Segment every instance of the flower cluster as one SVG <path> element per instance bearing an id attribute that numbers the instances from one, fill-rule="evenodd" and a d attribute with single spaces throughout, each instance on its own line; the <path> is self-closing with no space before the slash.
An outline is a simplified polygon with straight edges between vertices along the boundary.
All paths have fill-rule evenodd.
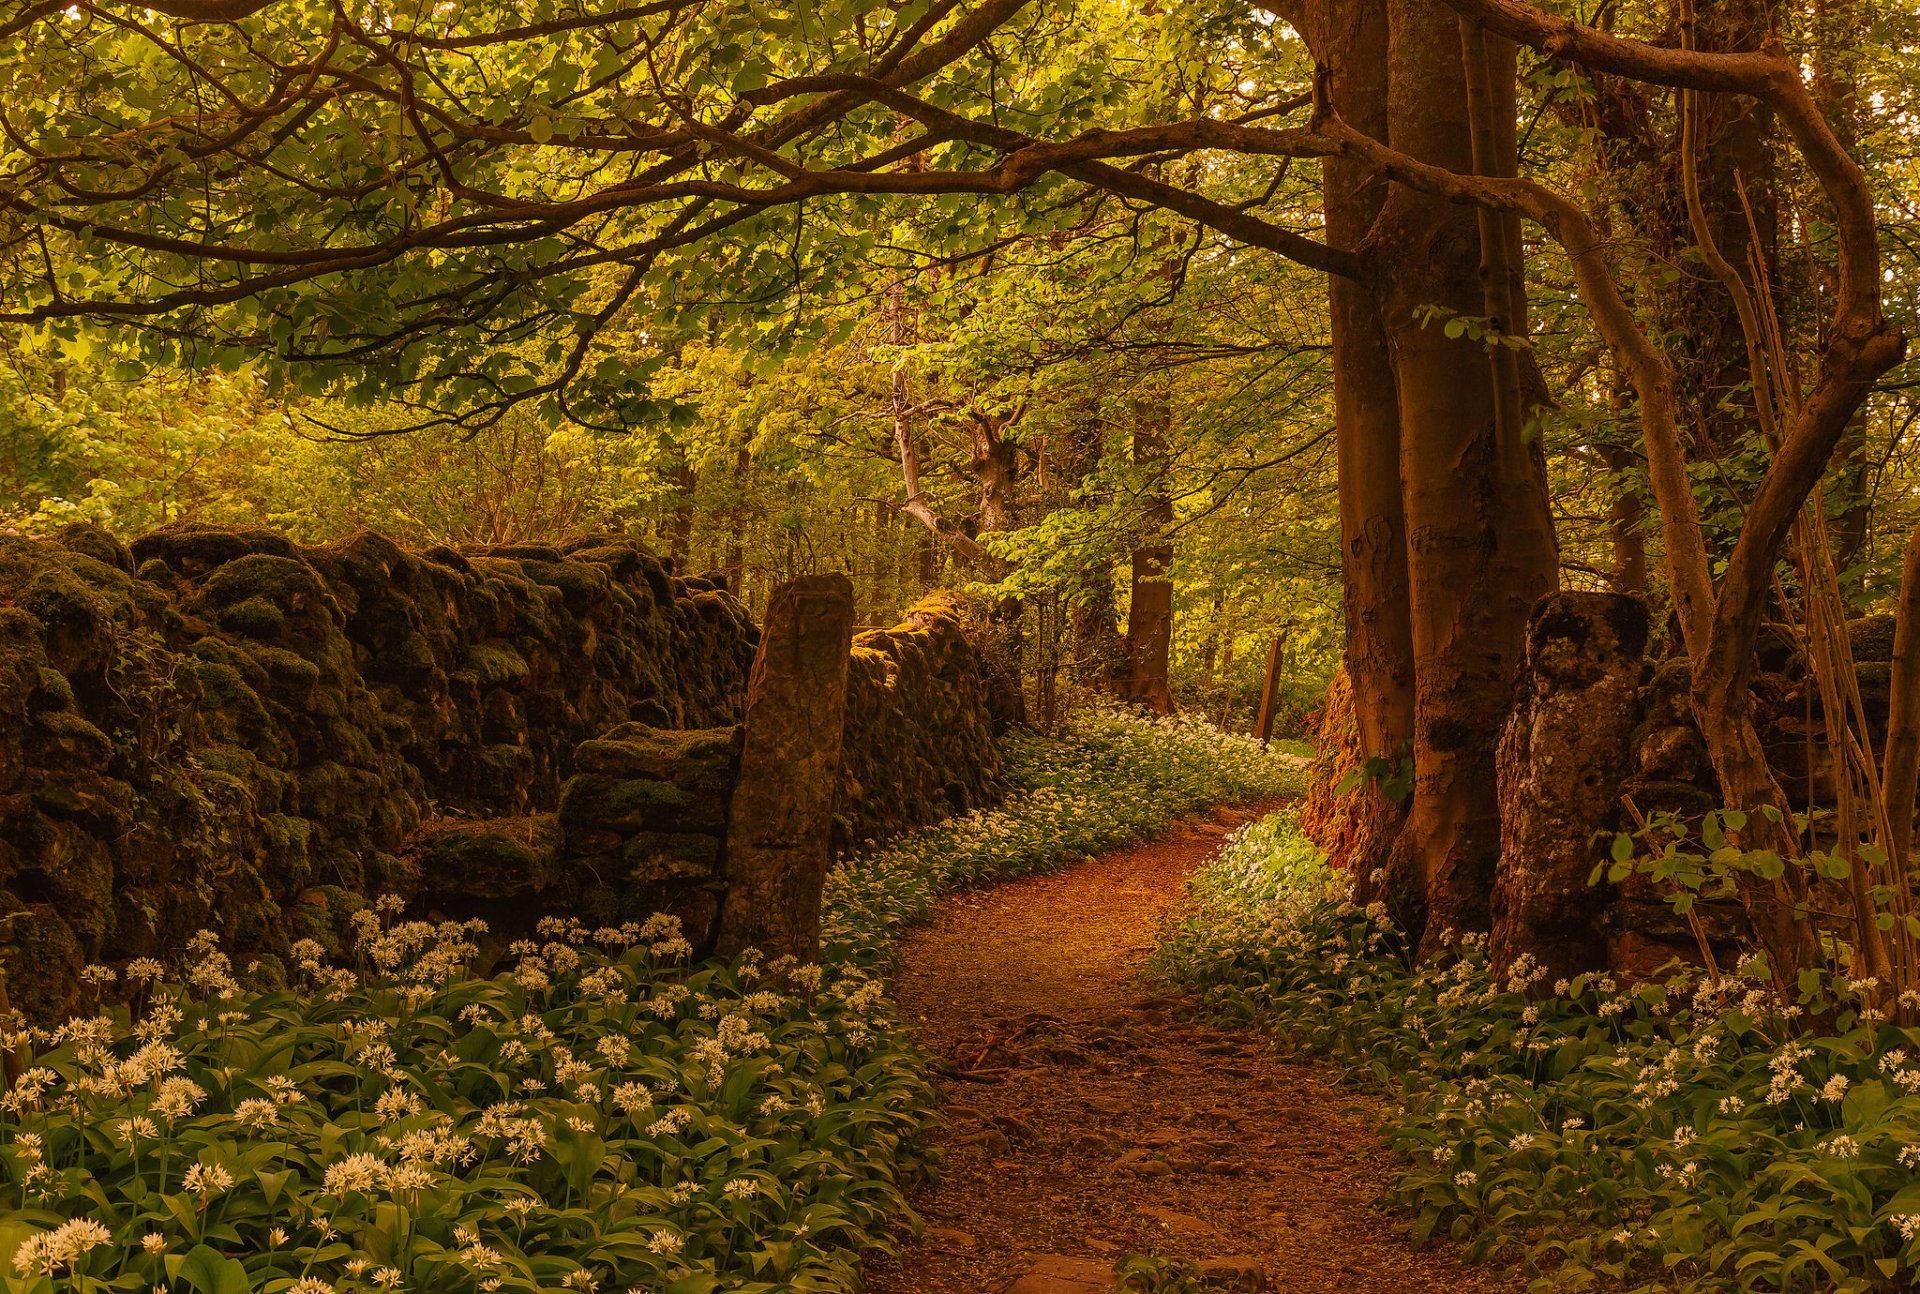
<path id="1" fill-rule="evenodd" d="M 873 976 L 859 966 L 761 967 L 757 958 L 687 967 L 679 925 L 670 918 L 612 931 L 550 921 L 492 975 L 476 974 L 474 925 L 401 922 L 370 910 L 358 922 L 358 969 L 333 968 L 302 948 L 307 983 L 295 990 L 250 992 L 208 938 L 177 981 L 144 972 L 146 1011 L 75 1020 L 57 1029 L 14 1028 L 9 1036 L 25 1062 L 0 1105 L 0 1257 L 22 1278 L 117 1288 L 284 1289 L 296 1294 L 657 1289 L 683 1279 L 747 1274 L 740 1256 L 778 1245 L 768 1276 L 802 1289 L 852 1289 L 859 1252 L 883 1243 L 921 1161 L 920 1135 L 931 1099 L 922 1071 Z"/>

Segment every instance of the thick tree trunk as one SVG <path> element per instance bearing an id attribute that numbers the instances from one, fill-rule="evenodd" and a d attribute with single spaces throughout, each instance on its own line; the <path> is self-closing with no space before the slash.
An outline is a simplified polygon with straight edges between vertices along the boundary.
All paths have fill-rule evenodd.
<path id="1" fill-rule="evenodd" d="M 1465 336 L 1451 338 L 1423 312 L 1433 306 L 1463 317 L 1486 313 L 1478 221 L 1473 210 L 1397 186 L 1382 215 L 1382 303 L 1398 393 L 1415 678 L 1414 795 L 1389 871 L 1395 913 L 1429 950 L 1464 932 L 1485 930 L 1501 836 L 1494 749 L 1511 700 L 1530 607 L 1557 582 L 1557 555 L 1544 490 L 1523 445 L 1512 443 L 1513 419 L 1502 417 L 1484 343 Z M 1391 146 L 1420 160 L 1465 174 L 1475 170 L 1459 25 L 1450 11 L 1422 0 L 1391 0 L 1389 130 Z M 1512 46 L 1490 40 L 1487 74 L 1497 101 L 1511 92 Z"/>
<path id="2" fill-rule="evenodd" d="M 1401 759 L 1413 737 L 1414 677 L 1405 527 L 1400 478 L 1400 415 L 1391 357 L 1373 285 L 1334 277 L 1329 284 L 1346 643 L 1345 658 L 1360 758 Z M 1383 141 L 1387 133 L 1387 24 L 1384 6 L 1320 0 L 1309 7 L 1307 37 L 1318 61 L 1329 68 L 1332 105 L 1352 127 Z M 1335 861 L 1351 870 L 1357 902 L 1370 902 L 1378 890 L 1406 809 L 1368 783 L 1347 815 L 1364 814 L 1367 825 L 1341 834 L 1348 853 Z M 1364 239 L 1385 198 L 1386 185 L 1354 162 L 1327 159 L 1323 187 L 1328 242 L 1350 248 Z"/>
<path id="3" fill-rule="evenodd" d="M 1597 923 L 1607 892 L 1589 882 L 1594 864 L 1606 858 L 1595 837 L 1615 827 L 1620 785 L 1630 771 L 1638 689 L 1648 633 L 1647 609 L 1638 599 L 1617 594 L 1559 592 L 1537 603 L 1530 628 L 1520 703 L 1508 720 L 1499 755 L 1503 848 L 1492 899 L 1491 957 L 1502 968 L 1529 954 L 1547 971 L 1547 981 L 1605 967 L 1607 948 Z"/>

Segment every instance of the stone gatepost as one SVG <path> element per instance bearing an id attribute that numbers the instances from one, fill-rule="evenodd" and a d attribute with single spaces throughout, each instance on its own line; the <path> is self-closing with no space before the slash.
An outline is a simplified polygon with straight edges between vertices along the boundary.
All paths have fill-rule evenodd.
<path id="1" fill-rule="evenodd" d="M 810 961 L 817 955 L 821 905 L 841 759 L 853 617 L 852 587 L 843 574 L 804 576 L 773 590 L 749 684 L 744 739 L 728 820 L 723 901 L 716 952 L 729 957 L 751 946 L 773 957 L 788 954 Z"/>
<path id="2" fill-rule="evenodd" d="M 1492 897 L 1491 956 L 1502 967 L 1524 952 L 1539 958 L 1553 978 L 1606 967 L 1608 950 L 1598 917 L 1609 897 L 1608 889 L 1590 884 L 1594 863 L 1607 857 L 1595 834 L 1613 829 L 1617 819 L 1621 786 L 1632 767 L 1632 741 L 1649 626 L 1647 608 L 1637 598 L 1611 593 L 1563 591 L 1541 598 L 1531 613 L 1518 703 L 1503 732 L 1497 757 L 1502 845 Z"/>

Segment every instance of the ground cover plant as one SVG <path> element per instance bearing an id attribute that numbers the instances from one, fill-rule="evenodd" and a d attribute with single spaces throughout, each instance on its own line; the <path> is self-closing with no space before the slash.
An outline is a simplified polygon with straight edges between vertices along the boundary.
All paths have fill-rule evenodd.
<path id="1" fill-rule="evenodd" d="M 1095 853 L 1151 837 L 1177 817 L 1215 803 L 1245 802 L 1304 794 L 1304 743 L 1275 743 L 1284 758 L 1275 758 L 1259 742 L 1196 722 L 1170 717 L 1147 721 L 1120 710 L 1085 711 L 1057 738 L 1015 733 L 1005 746 L 1006 772 L 1019 791 L 995 809 L 955 818 L 837 869 L 826 885 L 829 908 L 823 938 L 829 946 L 856 946 L 874 931 L 891 930 L 927 918 L 942 894 L 979 884 L 1054 869 Z"/>
<path id="2" fill-rule="evenodd" d="M 402 920 L 395 901 L 359 913 L 353 965 L 326 965 L 316 944 L 295 947 L 294 987 L 262 992 L 206 937 L 178 969 L 145 962 L 92 973 L 109 1008 L 49 1031 L 16 1026 L 4 1036 L 9 1090 L 0 1102 L 0 1283 L 6 1294 L 165 1290 L 205 1294 L 346 1294 L 350 1291 L 659 1291 L 663 1294 L 856 1289 L 860 1252 L 884 1245 L 903 1217 L 905 1188 L 928 1167 L 921 1137 L 933 1104 L 922 1058 L 896 1020 L 884 978 L 896 934 L 947 890 L 1034 871 L 1153 831 L 1174 815 L 1213 801 L 1272 795 L 1298 774 L 1251 743 L 1192 726 L 1092 714 L 1056 739 L 1021 736 L 1009 743 L 1014 792 L 1001 809 L 932 829 L 839 867 L 830 898 L 831 942 L 822 966 L 763 965 L 758 957 L 688 965 L 689 947 L 670 918 L 601 931 L 554 918 L 489 974 L 476 974 L 476 925 Z"/>
<path id="3" fill-rule="evenodd" d="M 1716 978 L 1691 969 L 1627 990 L 1603 975 L 1550 984 L 1524 961 L 1496 977 L 1477 937 L 1449 956 L 1417 965 L 1383 913 L 1345 902 L 1346 884 L 1285 812 L 1243 829 L 1196 880 L 1197 911 L 1171 932 L 1156 956 L 1156 974 L 1199 989 L 1210 1012 L 1272 1028 L 1287 1046 L 1335 1061 L 1348 1076 L 1399 1096 L 1386 1136 L 1404 1159 L 1390 1194 L 1411 1216 L 1414 1241 L 1448 1233 L 1478 1256 L 1523 1260 L 1545 1289 L 1878 1291 L 1912 1288 L 1920 1250 L 1920 1033 L 1863 1004 L 1877 985 L 1840 978 L 1810 985 L 1802 1003 L 1781 1006 L 1753 962 Z M 1822 1007 L 1832 1010 L 1832 1031 L 1797 1030 L 1796 1021 Z"/>

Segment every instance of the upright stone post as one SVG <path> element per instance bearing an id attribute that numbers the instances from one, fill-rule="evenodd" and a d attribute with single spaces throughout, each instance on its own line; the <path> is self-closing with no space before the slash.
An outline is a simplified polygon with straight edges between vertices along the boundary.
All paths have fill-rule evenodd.
<path id="1" fill-rule="evenodd" d="M 725 868 L 726 887 L 716 951 L 728 957 L 752 946 L 772 957 L 787 954 L 809 961 L 817 956 L 822 892 L 828 861 L 832 815 L 839 782 L 853 618 L 852 584 L 841 574 L 806 576 L 777 587 L 772 594 L 750 679 L 743 746 L 729 814 Z"/>
<path id="2" fill-rule="evenodd" d="M 1613 593 L 1562 591 L 1541 598 L 1531 613 L 1517 705 L 1507 722 L 1497 754 L 1502 845 L 1491 899 L 1491 958 L 1501 968 L 1529 953 L 1548 969 L 1547 981 L 1605 967 L 1608 953 L 1599 918 L 1610 891 L 1590 883 L 1593 866 L 1607 856 L 1595 835 L 1615 827 L 1622 784 L 1630 772 L 1637 697 L 1648 636 L 1648 611 L 1637 598 Z"/>

